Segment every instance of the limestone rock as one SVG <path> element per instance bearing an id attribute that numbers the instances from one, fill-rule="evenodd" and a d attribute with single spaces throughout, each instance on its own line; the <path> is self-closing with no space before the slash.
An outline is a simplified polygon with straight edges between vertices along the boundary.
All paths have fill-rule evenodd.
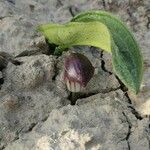
<path id="1" fill-rule="evenodd" d="M 89 149 L 93 150 L 102 149 L 122 150 L 123 149 L 148 150 L 150 141 L 149 119 L 150 109 L 149 89 L 150 85 L 149 77 L 150 71 L 149 46 L 149 10 L 150 6 L 149 0 L 142 1 L 136 0 L 105 0 L 100 1 L 94 0 L 75 0 L 73 1 L 67 0 L 0 0 L 0 50 L 17 57 L 16 60 L 24 62 L 19 65 L 8 63 L 0 74 L 0 149 L 13 150 L 43 150 L 56 149 L 60 150 L 85 149 Z M 74 47 L 74 50 L 82 53 L 89 58 L 96 70 L 93 78 L 89 83 L 84 92 L 89 94 L 83 96 L 84 98 L 78 99 L 75 106 L 71 106 L 68 98 L 69 94 L 63 81 L 63 62 L 66 52 L 60 57 L 49 56 L 50 50 L 42 35 L 36 31 L 37 25 L 51 22 L 60 23 L 68 22 L 73 16 L 80 12 L 93 9 L 100 9 L 109 11 L 113 13 L 123 20 L 129 27 L 133 31 L 136 38 L 141 47 L 141 50 L 144 57 L 144 63 L 145 67 L 144 78 L 141 91 L 136 97 L 132 93 L 128 93 L 129 98 L 120 88 L 120 84 L 113 73 L 112 67 L 111 56 L 92 47 Z"/>
<path id="2" fill-rule="evenodd" d="M 48 149 L 69 150 L 76 149 L 80 150 L 81 149 L 109 149 L 116 150 L 134 148 L 135 143 L 134 139 L 136 139 L 136 146 L 142 147 L 146 150 L 148 149 L 148 141 L 147 137 L 148 133 L 148 122 L 143 120 L 144 121 L 138 121 L 127 106 L 127 101 L 125 97 L 123 100 L 123 94 L 119 89 L 118 91 L 105 94 L 98 94 L 85 99 L 79 99 L 76 106 L 69 105 L 62 108 L 53 110 L 49 115 L 48 119 L 43 123 L 38 125 L 29 133 L 21 135 L 17 141 L 9 145 L 5 150 L 11 150 L 15 149 L 18 150 L 22 149 L 31 150 L 42 150 L 43 148 Z M 138 134 L 139 129 L 141 134 Z M 142 122 L 146 125 L 144 127 Z M 139 140 L 139 136 L 141 137 Z"/>

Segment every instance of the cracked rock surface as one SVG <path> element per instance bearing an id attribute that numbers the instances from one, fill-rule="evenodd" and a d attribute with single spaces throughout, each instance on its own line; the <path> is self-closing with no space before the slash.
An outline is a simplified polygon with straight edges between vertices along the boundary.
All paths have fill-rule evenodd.
<path id="1" fill-rule="evenodd" d="M 0 3 L 0 150 L 56 150 L 109 150 L 150 150 L 150 122 L 149 118 L 150 114 L 150 57 L 149 53 L 150 45 L 149 41 L 150 37 L 150 1 L 148 0 L 91 0 L 7 0 L 1 0 Z M 122 18 L 131 29 L 139 43 L 144 57 L 144 65 L 145 69 L 141 92 L 137 95 L 125 91 L 123 86 L 113 73 L 110 54 L 98 50 L 92 47 L 75 47 L 70 50 L 82 53 L 87 56 L 95 68 L 95 72 L 94 76 L 83 91 L 84 94 L 77 100 L 76 105 L 71 105 L 68 99 L 69 95 L 63 80 L 63 65 L 64 59 L 69 52 L 64 52 L 62 56 L 58 58 L 49 54 L 50 47 L 46 44 L 45 40 L 36 30 L 36 26 L 40 24 L 51 22 L 63 23 L 69 21 L 71 17 L 82 11 L 90 9 L 98 9 L 107 10 Z M 2 55 L 1 51 L 5 52 L 9 54 L 6 58 Z M 15 62 L 13 58 L 17 55 Z"/>
<path id="2" fill-rule="evenodd" d="M 9 145 L 6 149 L 11 150 L 16 149 L 20 150 L 17 148 L 23 149 L 25 145 L 27 145 L 26 149 L 42 149 L 42 144 L 46 145 L 43 149 L 109 149 L 110 147 L 117 150 L 124 149 L 128 149 L 129 146 L 126 137 L 128 133 L 130 124 L 127 120 L 129 116 L 133 124 L 137 124 L 137 121 L 134 115 L 128 109 L 126 104 L 126 100 L 122 101 L 120 99 L 123 95 L 122 91 L 118 90 L 118 91 L 105 94 L 98 94 L 85 99 L 79 99 L 76 106 L 69 105 L 59 109 L 54 109 L 49 115 L 48 119 L 43 123 L 38 125 L 28 134 L 22 136 L 14 143 Z"/>

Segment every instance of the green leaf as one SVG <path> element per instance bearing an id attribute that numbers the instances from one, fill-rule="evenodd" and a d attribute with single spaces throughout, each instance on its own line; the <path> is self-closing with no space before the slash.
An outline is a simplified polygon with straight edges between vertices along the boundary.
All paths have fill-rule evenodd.
<path id="1" fill-rule="evenodd" d="M 113 64 L 113 68 L 116 74 L 123 83 L 130 89 L 135 93 L 138 93 L 140 88 L 141 81 L 140 81 L 138 71 L 136 67 L 137 67 L 134 61 L 131 57 L 134 57 L 130 55 L 124 51 L 120 51 L 116 45 L 114 45 L 116 44 L 112 45 L 112 56 Z"/>
<path id="2" fill-rule="evenodd" d="M 140 88 L 141 83 L 143 74 L 143 61 L 139 46 L 138 45 L 135 39 L 129 30 L 124 23 L 123 23 L 117 18 L 112 15 L 111 14 L 104 11 L 89 11 L 80 14 L 74 17 L 71 21 L 74 22 L 85 22 L 98 21 L 106 25 L 110 31 L 111 34 L 113 39 L 112 44 L 112 50 L 113 64 L 114 70 L 116 74 L 125 85 L 130 89 L 136 93 L 138 93 Z"/>
<path id="3" fill-rule="evenodd" d="M 67 48 L 71 46 L 78 45 L 86 45 L 98 47 L 109 52 L 111 51 L 111 37 L 108 29 L 103 23 L 97 22 L 90 22 L 86 23 L 82 22 L 72 22 L 64 25 L 56 24 L 50 24 L 42 25 L 38 27 L 38 30 L 43 33 L 50 43 L 53 43 L 62 47 Z"/>

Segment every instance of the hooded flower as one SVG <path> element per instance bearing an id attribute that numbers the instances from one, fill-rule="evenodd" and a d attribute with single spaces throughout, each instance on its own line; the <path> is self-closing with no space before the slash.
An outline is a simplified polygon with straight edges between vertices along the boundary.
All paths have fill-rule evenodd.
<path id="1" fill-rule="evenodd" d="M 87 84 L 93 76 L 94 72 L 94 68 L 88 58 L 83 55 L 79 53 L 71 53 L 65 60 L 65 67 L 64 78 L 67 85 L 68 90 L 72 92 L 80 92 L 82 88 L 82 87 L 86 87 Z"/>

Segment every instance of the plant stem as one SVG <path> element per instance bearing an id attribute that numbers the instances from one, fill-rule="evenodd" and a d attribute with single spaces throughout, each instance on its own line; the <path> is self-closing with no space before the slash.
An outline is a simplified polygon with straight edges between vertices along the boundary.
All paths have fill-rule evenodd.
<path id="1" fill-rule="evenodd" d="M 71 99 L 71 105 L 75 105 L 78 98 L 78 93 L 73 92 L 69 93 L 71 94 L 70 101 Z"/>
<path id="2" fill-rule="evenodd" d="M 58 56 L 62 55 L 62 52 L 65 51 L 66 47 L 64 46 L 59 46 L 55 48 L 54 55 Z"/>

